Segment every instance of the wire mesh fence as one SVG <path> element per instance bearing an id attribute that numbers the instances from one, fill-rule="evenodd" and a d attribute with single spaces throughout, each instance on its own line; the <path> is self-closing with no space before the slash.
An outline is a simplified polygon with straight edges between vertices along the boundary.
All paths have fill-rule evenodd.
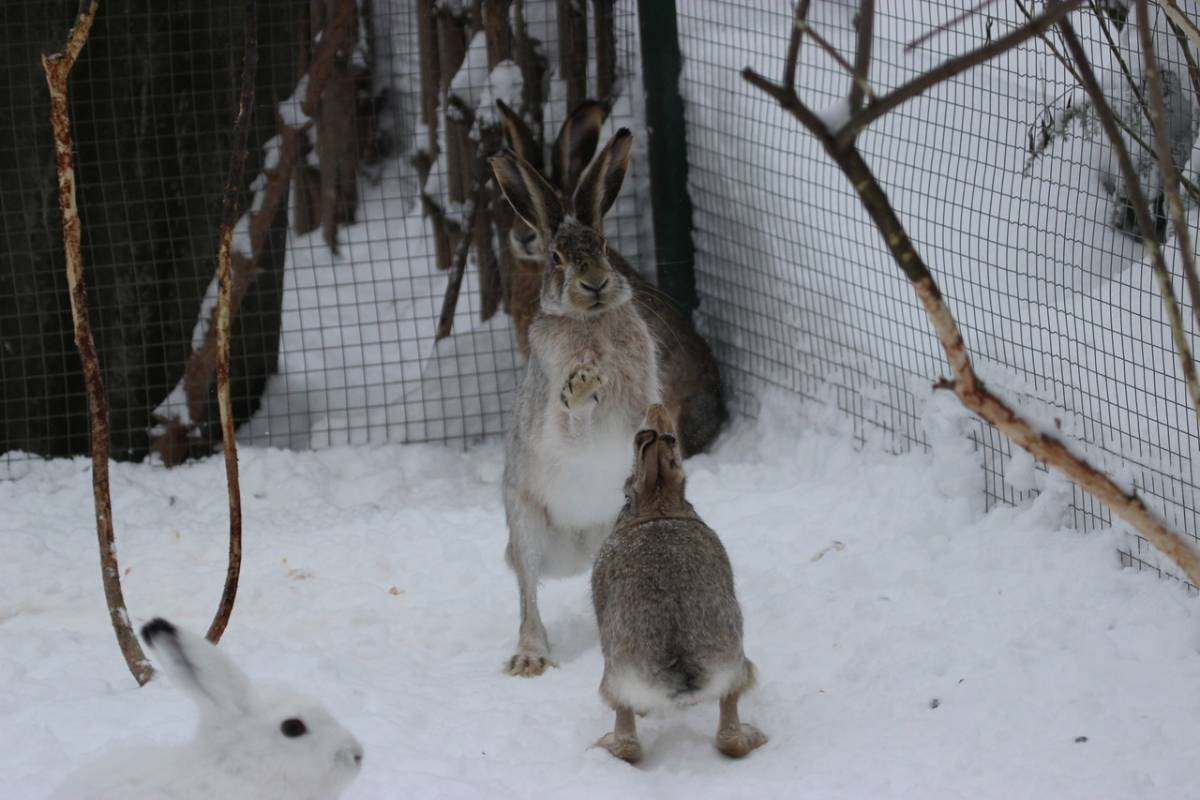
<path id="1" fill-rule="evenodd" d="M 509 317 L 499 312 L 496 278 L 472 243 L 449 338 L 436 338 L 466 221 L 477 208 L 466 164 L 495 123 L 494 100 L 509 100 L 546 148 L 581 97 L 599 96 L 609 110 L 604 135 L 624 124 L 639 132 L 633 167 L 605 233 L 628 260 L 653 274 L 636 2 L 592 1 L 279 0 L 260 3 L 258 90 L 238 243 L 243 294 L 234 321 L 233 387 L 239 435 L 246 443 L 298 448 L 413 440 L 459 444 L 502 433 L 521 361 Z M 861 145 L 952 303 L 983 378 L 1135 488 L 1176 528 L 1196 538 L 1196 423 L 1181 384 L 1158 289 L 1128 226 L 1110 155 L 1052 47 L 1037 39 L 909 102 L 863 135 Z M 791 24 L 790 3 L 677 3 L 701 326 L 718 353 L 736 410 L 755 416 L 776 394 L 895 450 L 973 442 L 979 466 L 953 488 L 997 504 L 1069 489 L 1037 470 L 998 433 L 939 401 L 931 387 L 946 367 L 927 322 L 842 175 L 786 114 L 742 83 L 743 66 L 779 73 Z M 208 350 L 218 216 L 239 72 L 244 4 L 224 1 L 163 13 L 143 1 L 107 1 L 72 80 L 86 262 L 93 320 L 112 403 L 114 455 L 137 459 L 153 452 L 169 462 L 211 451 L 217 435 Z M 37 57 L 58 47 L 77 7 L 70 0 L 5 2 L 2 85 L 11 127 L 0 154 L 0 467 L 12 475 L 30 455 L 71 455 L 87 451 L 86 413 L 65 292 L 44 84 Z M 1026 4 L 1007 0 L 908 48 L 963 10 L 952 1 L 906 0 L 880 8 L 873 85 L 881 91 L 1020 24 Z M 1133 107 L 1119 55 L 1131 58 L 1122 4 L 1113 0 L 1078 12 L 1076 22 L 1119 108 Z M 806 100 L 835 118 L 847 73 L 827 51 L 811 43 L 802 50 L 800 84 Z M 812 22 L 836 51 L 853 51 L 855 3 L 813 3 Z M 1185 177 L 1199 178 L 1191 155 L 1200 121 L 1181 69 L 1174 69 L 1180 141 L 1186 141 Z M 1102 506 L 1074 490 L 1074 522 L 1085 527 L 1111 522 Z M 1130 539 L 1126 561 L 1157 568 L 1146 542 Z M 483 241 L 503 260 L 506 246 L 499 221 Z"/>
<path id="2" fill-rule="evenodd" d="M 519 63 L 523 41 L 538 62 L 536 112 L 522 115 L 550 144 L 577 93 L 602 97 L 610 112 L 606 130 L 637 123 L 637 22 L 633 2 L 596 2 L 573 32 L 559 31 L 556 0 L 444 3 L 417 0 L 275 0 L 258 4 L 259 68 L 241 223 L 235 232 L 235 299 L 232 370 L 235 416 L 243 443 L 291 447 L 413 440 L 460 444 L 503 432 L 520 358 L 505 314 L 481 321 L 489 302 L 477 251 L 507 246 L 496 230 L 488 247 L 471 247 L 448 339 L 435 336 L 455 266 L 445 261 L 438 236 L 458 242 L 468 202 L 453 196 L 455 135 L 468 153 L 495 115 L 494 100 L 505 99 L 519 110 L 527 76 L 515 67 L 499 70 L 486 22 L 498 19 L 507 39 L 501 55 Z M 169 463 L 211 452 L 219 432 L 213 382 L 212 312 L 219 213 L 245 33 L 244 2 L 193 3 L 168 13 L 144 0 L 110 0 L 103 5 L 71 81 L 85 260 L 92 319 L 110 400 L 113 456 L 136 460 L 155 453 Z M 57 214 L 47 95 L 38 58 L 59 48 L 78 8 L 74 0 L 12 0 L 0 9 L 6 41 L 1 78 L 9 123 L 0 158 L 0 467 L 12 475 L 28 457 L 82 454 L 88 448 L 86 406 L 71 326 Z M 608 237 L 636 263 L 648 226 L 632 191 L 609 215 Z M 436 72 L 432 94 L 423 81 L 430 57 Z M 603 84 L 596 58 L 607 60 Z M 642 181 L 640 160 L 629 179 Z"/>
<path id="3" fill-rule="evenodd" d="M 1107 147 L 1085 115 L 1073 80 L 1049 45 L 1036 39 L 909 102 L 864 133 L 860 145 L 953 306 L 984 381 L 1002 390 L 1046 428 L 1066 434 L 1096 462 L 1119 475 L 1177 528 L 1196 539 L 1196 423 L 1184 389 L 1159 293 L 1138 240 L 1128 233 Z M 854 435 L 900 450 L 916 446 L 951 449 L 960 434 L 972 438 L 981 462 L 978 475 L 961 476 L 960 491 L 982 492 L 990 505 L 1068 489 L 1039 471 L 995 430 L 961 416 L 933 396 L 932 383 L 947 371 L 941 350 L 913 294 L 844 178 L 816 143 L 770 100 L 745 88 L 738 71 L 748 64 L 769 75 L 780 75 L 791 27 L 791 4 L 736 3 L 679 5 L 688 116 L 690 183 L 695 215 L 700 321 L 711 333 L 742 412 L 753 413 L 775 391 L 798 394 L 847 422 Z M 912 1 L 879 8 L 872 85 L 881 93 L 942 61 L 1011 31 L 1033 4 L 1002 2 L 913 47 L 905 46 L 962 13 L 961 3 Z M 1087 7 L 1074 17 L 1116 106 L 1131 107 L 1118 53 L 1135 64 L 1121 2 Z M 835 118 L 848 83 L 847 71 L 811 40 L 802 49 L 798 85 L 806 102 Z M 836 50 L 853 54 L 855 4 L 813 3 L 809 19 Z M 1106 509 L 1075 489 L 1072 504 L 1076 525 L 1108 525 Z M 1195 141 L 1194 94 L 1178 92 L 1186 157 Z M 1159 568 L 1146 542 L 1130 538 L 1125 562 Z M 1187 84 L 1186 72 L 1164 47 L 1159 57 Z M 1159 14 L 1155 35 L 1170 34 Z"/>

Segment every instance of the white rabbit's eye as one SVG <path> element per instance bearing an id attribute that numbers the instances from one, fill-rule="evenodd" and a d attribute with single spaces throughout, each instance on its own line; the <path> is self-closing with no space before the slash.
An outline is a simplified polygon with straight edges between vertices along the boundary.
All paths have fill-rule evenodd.
<path id="1" fill-rule="evenodd" d="M 296 738 L 307 734 L 307 728 L 304 722 L 298 718 L 290 718 L 283 721 L 280 726 L 281 733 L 288 738 Z"/>
<path id="2" fill-rule="evenodd" d="M 553 250 L 551 256 L 553 266 L 559 267 L 563 265 L 563 260 L 561 254 L 557 250 Z"/>

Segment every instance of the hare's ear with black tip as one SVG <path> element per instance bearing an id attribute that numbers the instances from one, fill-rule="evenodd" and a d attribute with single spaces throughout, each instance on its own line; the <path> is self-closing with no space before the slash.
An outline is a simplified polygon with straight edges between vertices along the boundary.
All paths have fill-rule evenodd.
<path id="1" fill-rule="evenodd" d="M 141 628 L 142 638 L 156 656 L 162 670 L 174 684 L 192 696 L 206 715 L 230 716 L 248 713 L 252 706 L 250 683 L 244 674 L 220 649 L 203 638 L 179 629 L 163 618 L 155 618 Z"/>
<path id="2" fill-rule="evenodd" d="M 600 131 L 607 113 L 604 104 L 594 100 L 585 100 L 564 121 L 554 145 L 553 153 L 551 181 L 565 196 L 569 196 L 574 189 L 581 175 L 595 153 L 599 140 Z"/>
<path id="3" fill-rule="evenodd" d="M 617 198 L 630 162 L 632 139 L 632 133 L 626 128 L 621 128 L 609 141 L 601 152 L 591 163 L 580 178 L 573 197 L 573 211 L 579 221 L 599 232 L 603 233 L 603 218 Z"/>
<path id="4" fill-rule="evenodd" d="M 504 139 L 506 146 L 540 172 L 543 168 L 543 158 L 542 151 L 530 128 L 511 107 L 502 100 L 496 99 L 496 106 Z"/>
<path id="5" fill-rule="evenodd" d="M 562 204 L 557 193 L 539 172 L 526 161 L 514 153 L 507 152 L 490 160 L 497 182 L 516 214 L 538 233 L 544 241 L 549 241 L 561 222 L 564 214 Z"/>

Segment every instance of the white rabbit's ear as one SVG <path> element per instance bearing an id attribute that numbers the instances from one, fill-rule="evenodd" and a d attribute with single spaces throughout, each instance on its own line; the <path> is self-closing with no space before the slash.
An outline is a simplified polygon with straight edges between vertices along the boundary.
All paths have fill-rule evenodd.
<path id="1" fill-rule="evenodd" d="M 171 623 L 161 618 L 155 618 L 141 628 L 141 633 L 145 642 L 156 655 L 162 669 L 174 683 L 192 696 L 205 712 L 232 715 L 249 713 L 251 706 L 251 688 L 247 677 L 223 652 L 203 638 L 178 629 Z"/>
<path id="2" fill-rule="evenodd" d="M 573 197 L 573 211 L 579 221 L 601 233 L 604 216 L 617 198 L 630 162 L 632 139 L 632 133 L 626 128 L 621 128 L 581 175 Z"/>
<path id="3" fill-rule="evenodd" d="M 563 218 L 563 209 L 558 194 L 542 175 L 527 162 L 514 153 L 510 151 L 502 155 L 494 157 L 490 161 L 497 182 L 515 212 L 519 216 L 542 237 L 542 242 L 549 242 Z"/>

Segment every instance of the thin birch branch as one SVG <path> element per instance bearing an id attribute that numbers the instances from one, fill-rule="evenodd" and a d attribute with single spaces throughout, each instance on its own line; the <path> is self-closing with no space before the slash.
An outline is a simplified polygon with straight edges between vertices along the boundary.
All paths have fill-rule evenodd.
<path id="1" fill-rule="evenodd" d="M 231 615 L 237 593 L 242 557 L 242 513 L 236 437 L 231 398 L 230 375 L 230 326 L 232 311 L 233 273 L 231 253 L 233 230 L 238 220 L 240 191 L 242 187 L 248 143 L 249 121 L 254 109 L 255 79 L 258 59 L 257 38 L 256 0 L 248 0 L 246 8 L 246 34 L 243 61 L 242 83 L 233 131 L 229 173 L 225 182 L 218 254 L 217 344 L 216 382 L 226 475 L 229 512 L 229 541 L 226 576 L 218 608 L 207 633 L 208 640 L 215 644 L 219 642 Z"/>
<path id="2" fill-rule="evenodd" d="M 77 207 L 73 145 L 69 113 L 67 87 L 69 74 L 87 39 L 98 8 L 98 0 L 91 0 L 86 9 L 81 9 L 62 52 L 42 57 L 42 64 L 48 84 L 58 183 L 58 197 L 75 342 L 80 356 L 89 405 L 93 495 L 103 586 L 110 620 L 127 667 L 139 685 L 144 685 L 154 673 L 134 633 L 124 599 L 116 550 L 109 478 L 109 434 L 108 403 L 90 323 L 82 261 L 81 226 Z"/>
<path id="3" fill-rule="evenodd" d="M 1086 0 L 1048 0 L 1045 10 L 1026 24 L 980 47 L 949 59 L 936 67 L 916 77 L 864 106 L 861 110 L 854 114 L 838 134 L 838 143 L 844 145 L 853 141 L 859 133 L 876 120 L 898 106 L 923 93 L 932 86 L 942 82 L 983 63 L 1043 33 L 1081 5 Z"/>
<path id="4" fill-rule="evenodd" d="M 850 133 L 829 131 L 820 118 L 797 97 L 794 84 L 777 85 L 747 66 L 742 75 L 750 83 L 768 94 L 815 136 L 852 185 L 885 242 L 899 269 L 910 282 L 930 321 L 950 367 L 953 379 L 939 381 L 937 387 L 952 390 L 964 406 L 992 425 L 1033 456 L 1061 472 L 1108 507 L 1178 565 L 1189 581 L 1200 587 L 1200 557 L 1180 535 L 1174 531 L 1135 494 L 1125 490 L 1054 435 L 1037 429 L 1014 408 L 988 389 L 977 376 L 962 334 L 935 280 L 890 204 L 888 197 L 856 147 L 854 135 L 872 120 L 864 118 L 871 106 L 857 113 L 857 126 Z M 904 100 L 968 68 L 962 68 L 934 70 L 941 78 L 910 83 L 917 91 L 907 90 Z M 1011 48 L 1037 34 L 1045 23 L 1044 18 L 1006 36 Z M 965 55 L 975 65 L 1005 51 L 989 47 Z M 1045 14 L 1060 13 L 1065 4 L 1057 4 Z M 1064 14 L 1054 18 L 1069 31 Z"/>
<path id="5" fill-rule="evenodd" d="M 1120 135 L 1115 116 L 1087 59 L 1086 52 L 1069 22 L 1063 19 L 1059 24 L 1062 37 L 1074 61 L 1085 90 L 1091 99 L 1099 120 L 1107 135 L 1124 180 L 1129 201 L 1142 234 L 1142 241 L 1161 292 L 1181 370 L 1198 420 L 1200 420 L 1200 382 L 1197 378 L 1195 362 L 1184 328 L 1182 314 L 1163 252 L 1162 244 L 1158 239 L 1150 207 L 1130 155 Z"/>
<path id="6" fill-rule="evenodd" d="M 794 85 L 797 66 L 802 39 L 808 28 L 807 18 L 812 0 L 799 0 L 795 7 L 792 30 L 786 55 L 783 76 L 783 85 Z"/>
<path id="7" fill-rule="evenodd" d="M 1180 193 L 1180 173 L 1172 152 L 1168 124 L 1165 97 L 1151 30 L 1147 0 L 1137 0 L 1137 13 L 1143 65 L 1150 97 L 1150 112 L 1167 209 L 1174 227 L 1180 253 L 1185 281 L 1191 302 L 1193 315 L 1200 330 L 1200 279 L 1197 275 L 1195 259 L 1190 230 Z M 1200 387 L 1194 395 L 1197 405 L 1197 415 L 1200 422 Z"/>
<path id="8" fill-rule="evenodd" d="M 959 25 L 963 22 L 978 14 L 996 2 L 996 0 L 982 0 L 973 7 L 964 11 L 947 21 L 928 31 L 905 45 L 904 51 L 909 52 Z"/>
<path id="9" fill-rule="evenodd" d="M 869 73 L 873 38 L 875 7 L 874 0 L 861 0 L 857 19 L 857 46 L 848 99 L 848 106 L 851 114 L 858 112 L 862 106 L 865 91 L 869 89 Z"/>

